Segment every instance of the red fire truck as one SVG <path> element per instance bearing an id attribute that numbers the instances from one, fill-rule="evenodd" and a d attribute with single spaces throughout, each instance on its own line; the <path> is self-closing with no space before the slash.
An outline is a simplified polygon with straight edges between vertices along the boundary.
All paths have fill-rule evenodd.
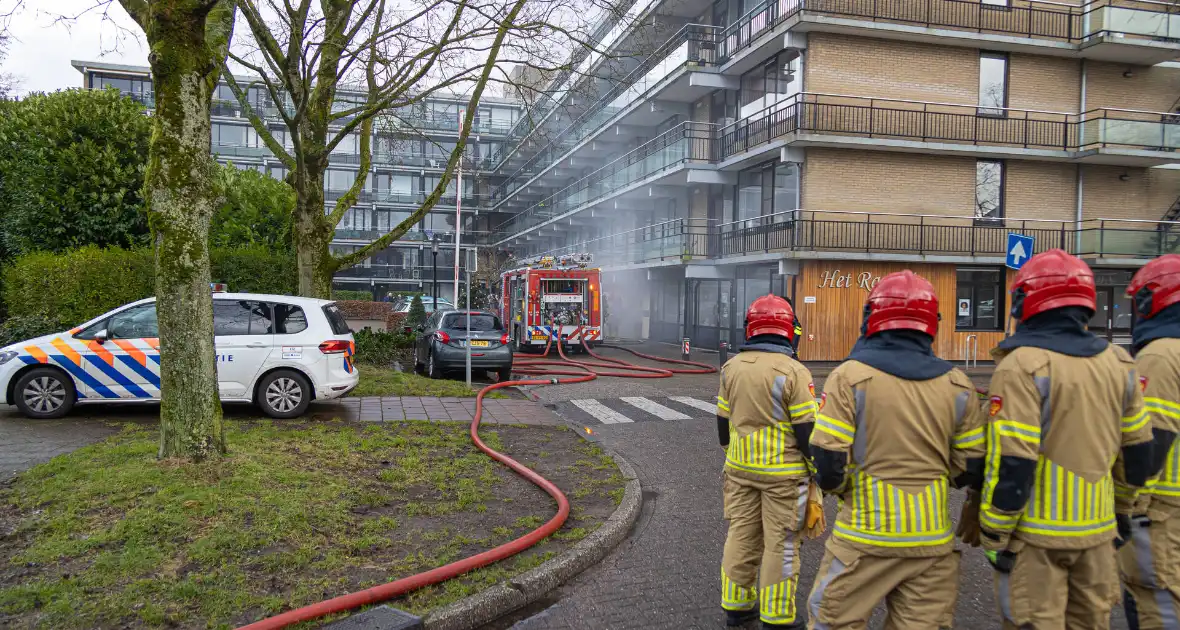
<path id="1" fill-rule="evenodd" d="M 502 319 L 506 324 L 518 351 L 527 351 L 530 347 L 543 348 L 551 339 L 555 342 L 565 342 L 567 346 L 580 350 L 584 344 L 590 346 L 601 340 L 602 313 L 601 308 L 601 271 L 597 268 L 589 268 L 592 258 L 589 254 L 558 256 L 545 256 L 526 261 L 523 266 L 502 274 Z"/>

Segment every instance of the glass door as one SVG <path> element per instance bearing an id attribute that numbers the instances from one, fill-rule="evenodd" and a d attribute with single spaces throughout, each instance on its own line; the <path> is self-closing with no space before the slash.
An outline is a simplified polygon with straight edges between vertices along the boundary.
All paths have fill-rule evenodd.
<path id="1" fill-rule="evenodd" d="M 695 348 L 717 349 L 722 338 L 731 342 L 731 299 L 733 289 L 731 280 L 694 280 L 688 280 L 688 314 L 686 332 Z"/>

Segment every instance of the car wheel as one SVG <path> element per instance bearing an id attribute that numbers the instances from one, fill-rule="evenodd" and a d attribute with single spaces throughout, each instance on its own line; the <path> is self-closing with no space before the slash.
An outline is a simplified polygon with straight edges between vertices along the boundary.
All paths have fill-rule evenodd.
<path id="1" fill-rule="evenodd" d="M 278 370 L 267 375 L 260 383 L 257 390 L 255 402 L 267 416 L 281 419 L 298 417 L 306 411 L 312 399 L 312 392 L 310 384 L 302 374 L 291 370 Z"/>
<path id="2" fill-rule="evenodd" d="M 413 365 L 413 369 L 415 373 L 420 375 L 423 374 L 425 367 L 423 363 L 419 359 L 418 354 L 419 350 L 416 344 L 414 348 Z"/>
<path id="3" fill-rule="evenodd" d="M 47 367 L 39 367 L 26 372 L 18 381 L 14 389 L 15 404 L 24 416 L 37 419 L 48 419 L 59 418 L 67 414 L 76 402 L 76 391 L 72 379 L 58 369 Z"/>
<path id="4" fill-rule="evenodd" d="M 430 351 L 427 358 L 427 366 L 426 368 L 427 376 L 432 379 L 441 379 L 443 376 L 443 372 L 441 366 L 436 361 L 434 352 Z"/>
<path id="5" fill-rule="evenodd" d="M 505 382 L 511 380 L 512 370 L 510 366 L 502 368 L 496 371 L 498 382 Z"/>

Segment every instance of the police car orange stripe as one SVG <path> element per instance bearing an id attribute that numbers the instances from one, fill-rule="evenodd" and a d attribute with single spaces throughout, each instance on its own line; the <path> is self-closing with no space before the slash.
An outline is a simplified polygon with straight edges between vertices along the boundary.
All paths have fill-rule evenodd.
<path id="1" fill-rule="evenodd" d="M 135 360 L 139 364 L 145 367 L 147 366 L 148 361 L 147 357 L 143 351 L 131 342 L 126 340 L 114 340 L 114 343 L 120 348 L 126 352 L 128 356 Z"/>
<path id="2" fill-rule="evenodd" d="M 36 346 L 28 346 L 23 349 L 36 360 L 36 362 L 45 364 L 49 361 L 48 357 L 41 349 Z"/>
<path id="3" fill-rule="evenodd" d="M 59 337 L 52 340 L 51 345 L 64 355 L 69 360 L 80 367 L 82 366 L 82 358 L 78 351 L 73 348 Z"/>
<path id="4" fill-rule="evenodd" d="M 103 345 L 93 340 L 89 340 L 86 345 L 89 349 L 106 363 L 110 365 L 114 365 L 114 357 Z"/>

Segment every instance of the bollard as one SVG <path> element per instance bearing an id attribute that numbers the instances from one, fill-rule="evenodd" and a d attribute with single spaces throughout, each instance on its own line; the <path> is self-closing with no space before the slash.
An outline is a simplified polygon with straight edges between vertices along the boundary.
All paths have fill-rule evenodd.
<path id="1" fill-rule="evenodd" d="M 686 361 L 690 359 L 690 339 L 686 337 L 682 339 L 682 359 Z"/>
<path id="2" fill-rule="evenodd" d="M 721 341 L 719 348 L 719 365 L 724 366 L 728 359 L 729 344 L 725 341 Z"/>

